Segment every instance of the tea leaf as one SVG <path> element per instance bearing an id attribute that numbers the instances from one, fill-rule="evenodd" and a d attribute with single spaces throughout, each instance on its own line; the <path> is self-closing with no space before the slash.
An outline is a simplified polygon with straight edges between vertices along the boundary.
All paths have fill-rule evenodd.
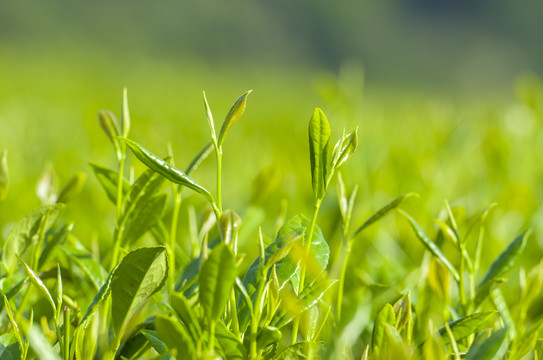
<path id="1" fill-rule="evenodd" d="M 82 172 L 77 172 L 67 183 L 61 190 L 57 198 L 56 203 L 66 203 L 81 191 L 84 185 L 86 179 L 86 175 Z"/>
<path id="2" fill-rule="evenodd" d="M 507 350 L 507 342 L 506 338 L 507 334 L 507 328 L 502 328 L 502 329 L 493 333 L 487 338 L 483 340 L 476 342 L 469 350 L 466 357 L 466 360 L 483 360 L 502 359 L 505 354 Z"/>
<path id="3" fill-rule="evenodd" d="M 173 350 L 177 350 L 177 353 L 184 356 L 188 359 L 196 359 L 196 351 L 195 346 L 185 326 L 171 317 L 159 313 L 155 318 L 155 326 L 158 338 L 165 343 L 168 348 Z"/>
<path id="4" fill-rule="evenodd" d="M 54 313 L 56 313 L 56 306 L 54 301 L 49 291 L 43 282 L 35 272 L 20 258 L 19 257 L 20 262 L 24 265 L 26 271 L 31 281 L 47 300 L 50 304 L 52 308 Z"/>
<path id="5" fill-rule="evenodd" d="M 397 320 L 395 326 L 399 333 L 401 332 L 406 323 L 412 318 L 411 303 L 410 296 L 410 292 L 400 298 L 393 306 L 394 311 L 396 320 Z"/>
<path id="6" fill-rule="evenodd" d="M 229 247 L 225 243 L 221 242 L 211 252 L 207 260 L 203 264 L 200 274 L 200 282 L 199 301 L 203 309 L 206 318 L 212 321 L 217 320 L 223 311 L 228 300 L 237 275 L 236 260 L 234 255 Z"/>
<path id="7" fill-rule="evenodd" d="M 9 176 L 7 160 L 7 150 L 4 150 L 1 155 L 0 158 L 0 202 L 4 200 L 7 194 L 9 185 Z"/>
<path id="8" fill-rule="evenodd" d="M 30 346 L 34 352 L 40 360 L 61 360 L 57 353 L 53 348 L 44 335 L 39 329 L 36 325 L 29 325 L 25 332 Z"/>
<path id="9" fill-rule="evenodd" d="M 15 321 L 12 310 L 7 297 L 5 295 L 3 296 L 4 300 L 4 304 L 9 320 L 11 324 L 13 333 L 14 333 L 18 343 L 19 343 L 19 347 L 22 353 L 24 350 L 24 344 L 25 344 L 22 338 L 20 330 L 18 325 Z"/>
<path id="10" fill-rule="evenodd" d="M 117 120 L 115 116 L 111 111 L 107 110 L 100 110 L 98 113 L 98 119 L 101 126 L 104 131 L 111 141 L 114 146 L 118 160 L 121 157 L 119 145 L 117 142 L 116 137 L 121 135 L 120 133 L 119 126 Z"/>
<path id="11" fill-rule="evenodd" d="M 114 271 L 111 283 L 112 311 L 112 317 L 113 323 L 117 336 L 121 336 L 126 324 L 143 304 L 156 292 L 165 284 L 168 272 L 168 268 L 166 251 L 164 247 L 149 247 L 135 250 L 126 255 Z"/>
<path id="12" fill-rule="evenodd" d="M 358 140 L 357 135 L 358 127 L 357 127 L 339 140 L 336 144 L 333 150 L 332 154 L 332 159 L 338 159 L 332 166 L 336 169 L 340 167 L 354 152 L 356 149 L 358 144 Z"/>
<path id="13" fill-rule="evenodd" d="M 200 151 L 193 159 L 190 164 L 186 167 L 185 173 L 189 176 L 195 171 L 198 169 L 201 164 L 213 151 L 213 143 L 209 142 L 211 143 L 206 144 Z"/>
<path id="14" fill-rule="evenodd" d="M 237 242 L 237 237 L 241 224 L 241 219 L 239 215 L 235 211 L 231 210 L 226 210 L 221 214 L 220 221 L 220 229 L 222 236 L 222 238 L 226 244 L 235 243 Z M 234 245 L 234 250 L 236 247 Z"/>
<path id="15" fill-rule="evenodd" d="M 41 253 L 40 256 L 37 269 L 40 271 L 61 244 L 62 245 L 65 241 L 68 236 L 73 231 L 74 223 L 65 225 L 53 234 L 50 234 L 47 238 L 44 248 Z"/>
<path id="16" fill-rule="evenodd" d="M 209 200 L 209 201 L 214 202 L 213 198 L 210 192 L 190 178 L 183 172 L 147 150 L 135 142 L 129 139 L 119 137 L 118 139 L 127 144 L 137 158 L 143 163 L 151 169 L 173 182 L 187 187 L 201 194 Z"/>
<path id="17" fill-rule="evenodd" d="M 128 103 L 127 94 L 127 90 L 125 87 L 123 90 L 123 100 L 121 112 L 121 134 L 123 137 L 127 137 L 129 133 L 130 127 L 130 116 Z"/>
<path id="18" fill-rule="evenodd" d="M 400 209 L 399 211 L 409 222 L 417 237 L 434 256 L 440 259 L 447 268 L 456 281 L 459 281 L 460 277 L 458 272 L 441 251 L 437 245 L 432 241 L 416 221 L 409 215 L 405 212 Z"/>
<path id="19" fill-rule="evenodd" d="M 8 274 L 12 274 L 17 263 L 17 256 L 22 256 L 27 247 L 29 246 L 34 236 L 38 233 L 41 222 L 47 219 L 47 224 L 45 224 L 45 229 L 49 228 L 57 218 L 66 205 L 60 204 L 46 206 L 39 209 L 26 216 L 13 227 L 6 239 L 4 245 L 4 249 L 2 257 L 3 264 Z"/>
<path id="20" fill-rule="evenodd" d="M 148 199 L 147 201 L 141 202 L 129 213 L 128 217 L 124 220 L 125 222 L 123 229 L 123 243 L 127 244 L 131 244 L 138 240 L 141 236 L 161 220 L 165 212 L 168 202 L 168 194 L 162 193 L 163 194 L 158 194 Z"/>
<path id="21" fill-rule="evenodd" d="M 228 328 L 223 322 L 219 321 L 217 324 L 216 331 L 215 335 L 220 349 L 225 359 L 229 359 L 235 360 L 237 359 L 242 360 L 247 359 L 247 352 L 244 346 Z"/>
<path id="22" fill-rule="evenodd" d="M 309 126 L 309 136 L 310 156 L 313 191 L 317 199 L 322 199 L 324 196 L 326 188 L 326 180 L 328 173 L 328 163 L 331 131 L 328 121 L 322 110 L 318 108 L 316 108 L 310 121 Z"/>
<path id="23" fill-rule="evenodd" d="M 161 354 L 165 352 L 166 348 L 165 344 L 158 337 L 158 335 L 156 331 L 148 330 L 144 329 L 140 331 L 155 350 L 157 353 Z"/>
<path id="24" fill-rule="evenodd" d="M 532 350 L 534 349 L 539 336 L 540 331 L 543 324 L 543 319 L 534 324 L 520 336 L 517 336 L 514 340 L 512 348 L 508 358 L 510 360 L 519 360 L 521 359 Z"/>
<path id="25" fill-rule="evenodd" d="M 493 316 L 496 314 L 496 311 L 490 311 L 486 312 L 481 312 L 472 314 L 450 322 L 448 324 L 456 341 L 459 341 L 478 331 L 483 324 Z M 444 326 L 437 331 L 442 337 L 443 344 L 446 345 L 451 341 L 447 335 L 446 327 Z"/>
<path id="26" fill-rule="evenodd" d="M 365 229 L 385 216 L 391 211 L 395 209 L 403 203 L 407 199 L 410 197 L 418 197 L 419 195 L 413 192 L 411 192 L 402 195 L 396 198 L 386 205 L 380 209 L 369 218 L 359 227 L 355 230 L 351 236 L 352 239 Z"/>
<path id="27" fill-rule="evenodd" d="M 206 117 L 208 124 L 210 128 L 211 134 L 214 144 L 218 146 L 217 141 L 216 134 L 213 117 L 207 101 L 207 99 L 204 90 L 203 95 L 204 105 L 206 113 Z"/>
<path id="28" fill-rule="evenodd" d="M 102 166 L 95 163 L 90 162 L 89 165 L 93 171 L 97 179 L 106 193 L 109 199 L 116 205 L 117 199 L 117 191 L 118 173 L 112 170 Z M 123 177 L 122 181 L 123 187 L 123 193 L 126 193 L 130 187 L 130 183 Z"/>
<path id="29" fill-rule="evenodd" d="M 372 336 L 372 351 L 378 353 L 380 348 L 382 348 L 385 337 L 386 325 L 395 326 L 396 320 L 393 307 L 387 303 L 379 312 L 375 321 Z"/>
<path id="30" fill-rule="evenodd" d="M 493 284 L 500 278 L 507 274 L 515 264 L 516 261 L 523 251 L 526 245 L 528 238 L 532 232 L 528 231 L 520 235 L 511 242 L 505 250 L 501 252 L 495 260 L 494 260 L 482 279 L 478 286 L 475 301 L 476 305 L 478 305 L 488 296 Z"/>
<path id="31" fill-rule="evenodd" d="M 85 273 L 89 278 L 97 290 L 100 290 L 101 286 L 107 278 L 107 274 L 103 267 L 101 266 L 99 262 L 95 260 L 91 253 L 82 247 L 78 248 L 68 245 L 63 245 L 62 249 L 66 255 L 78 265 Z"/>
<path id="32" fill-rule="evenodd" d="M 194 341 L 196 341 L 200 338 L 202 334 L 202 330 L 197 316 L 187 299 L 182 293 L 175 292 L 170 295 L 170 302 L 172 307 L 175 311 L 179 317 L 187 327 Z"/>
<path id="33" fill-rule="evenodd" d="M 224 141 L 225 136 L 231 127 L 240 119 L 244 112 L 246 107 L 246 103 L 247 97 L 253 90 L 249 90 L 238 98 L 232 106 L 225 118 L 220 131 L 217 143 L 220 148 Z"/>

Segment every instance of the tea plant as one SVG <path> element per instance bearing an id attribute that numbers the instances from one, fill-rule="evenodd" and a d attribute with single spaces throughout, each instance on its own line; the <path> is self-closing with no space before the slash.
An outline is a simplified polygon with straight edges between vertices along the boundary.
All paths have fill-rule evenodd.
<path id="1" fill-rule="evenodd" d="M 0 344 L 0 359 L 137 359 L 141 358 L 178 359 L 407 359 L 416 358 L 439 359 L 521 359 L 542 354 L 539 336 L 542 320 L 530 313 L 543 284 L 543 264 L 539 264 L 527 275 L 522 275 L 518 303 L 509 303 L 500 287 L 519 259 L 530 238 L 530 230 L 518 235 L 485 270 L 481 260 L 485 248 L 486 220 L 495 203 L 471 219 L 445 201 L 444 215 L 435 220 L 437 231 L 433 240 L 401 205 L 416 193 L 408 193 L 393 199 L 352 231 L 353 213 L 357 199 L 358 185 L 349 193 L 339 170 L 358 147 L 357 129 L 343 133 L 332 148 L 330 124 L 321 109 L 316 108 L 309 122 L 309 155 L 314 207 L 309 217 L 302 214 L 283 220 L 276 234 L 266 234 L 261 225 L 253 241 L 258 243 L 258 256 L 252 260 L 238 240 L 243 218 L 234 210 L 222 208 L 222 179 L 223 145 L 230 130 L 242 118 L 250 91 L 239 97 L 228 112 L 217 135 L 211 109 L 204 93 L 203 101 L 211 139 L 182 172 L 175 164 L 171 148 L 167 156 L 158 156 L 129 137 L 131 124 L 126 89 L 119 122 L 111 111 L 99 111 L 99 121 L 113 147 L 117 162 L 116 170 L 91 162 L 90 167 L 115 209 L 115 222 L 108 254 L 100 259 L 100 251 L 85 248 L 72 231 L 76 225 L 64 222 L 61 213 L 82 187 L 86 177 L 77 173 L 57 194 L 44 183 L 43 207 L 29 214 L 13 226 L 3 244 L 1 290 L 3 295 Z M 355 296 L 346 285 L 355 247 L 370 226 L 395 211 L 404 217 L 422 246 L 429 250 L 414 275 L 421 280 L 388 288 L 388 299 L 369 321 L 363 298 Z M 326 194 L 335 181 L 338 198 L 341 242 L 335 255 L 317 221 Z M 185 187 L 207 201 L 200 225 L 189 219 L 194 230 L 189 244 L 181 244 L 177 232 Z M 194 179 L 197 169 L 214 152 L 216 164 L 216 189 L 210 191 Z M 0 161 L 0 202 L 8 191 L 8 158 L 5 150 Z M 135 178 L 126 176 L 131 152 L 147 169 Z M 108 246 L 104 241 L 95 246 Z"/>

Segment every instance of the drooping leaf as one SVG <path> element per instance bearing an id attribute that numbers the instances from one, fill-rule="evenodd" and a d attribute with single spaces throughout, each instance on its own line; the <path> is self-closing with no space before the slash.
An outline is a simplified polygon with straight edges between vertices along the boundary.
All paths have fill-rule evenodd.
<path id="1" fill-rule="evenodd" d="M 117 195 L 118 173 L 112 170 L 95 163 L 90 162 L 89 165 L 93 171 L 97 179 L 105 191 L 109 199 L 115 204 L 116 204 Z M 122 183 L 123 189 L 123 193 L 126 193 L 130 187 L 130 183 L 123 176 Z"/>
<path id="2" fill-rule="evenodd" d="M 139 206 L 133 209 L 125 220 L 123 230 L 123 244 L 131 244 L 138 240 L 142 235 L 156 225 L 162 218 L 166 210 L 168 202 L 168 193 L 161 193 L 152 197 L 146 201 L 139 204 Z"/>
<path id="3" fill-rule="evenodd" d="M 459 281 L 460 277 L 458 272 L 456 269 L 449 261 L 439 248 L 428 236 L 424 231 L 420 225 L 409 215 L 405 212 L 400 209 L 398 211 L 403 215 L 404 215 L 409 222 L 417 237 L 430 252 L 436 257 L 442 261 L 449 271 L 454 278 Z"/>
<path id="4" fill-rule="evenodd" d="M 372 351 L 375 353 L 379 353 L 379 351 L 383 346 L 383 342 L 385 338 L 386 326 L 389 325 L 393 327 L 396 323 L 396 320 L 393 307 L 387 303 L 379 312 L 376 318 L 372 334 Z"/>
<path id="5" fill-rule="evenodd" d="M 167 179 L 177 184 L 185 186 L 201 194 L 209 200 L 209 201 L 214 202 L 213 198 L 210 192 L 190 178 L 183 172 L 152 153 L 137 143 L 129 139 L 120 137 L 118 139 L 127 144 L 137 158 L 149 168 L 163 176 Z"/>
<path id="6" fill-rule="evenodd" d="M 351 236 L 352 239 L 365 229 L 385 216 L 402 204 L 404 201 L 410 197 L 418 197 L 418 193 L 411 192 L 402 195 L 396 198 L 386 205 L 380 209 L 369 218 L 360 226 L 355 230 Z"/>
<path id="7" fill-rule="evenodd" d="M 219 147 L 223 144 L 225 136 L 232 126 L 240 119 L 244 112 L 246 107 L 247 96 L 253 91 L 249 90 L 238 98 L 232 106 L 225 118 L 220 131 L 217 143 Z"/>
<path id="8" fill-rule="evenodd" d="M 457 342 L 478 331 L 485 322 L 495 315 L 497 311 L 488 311 L 484 312 L 474 313 L 469 315 L 450 322 L 448 324 L 454 337 Z M 450 342 L 450 338 L 447 334 L 446 326 L 442 326 L 438 331 L 442 338 L 443 343 L 446 345 Z"/>
<path id="9" fill-rule="evenodd" d="M 7 194 L 9 185 L 9 176 L 7 160 L 7 150 L 4 150 L 1 155 L 0 158 L 0 202 L 4 200 Z"/>
<path id="10" fill-rule="evenodd" d="M 171 317 L 159 313 L 155 318 L 155 325 L 157 337 L 163 342 L 164 342 L 169 349 L 177 350 L 177 354 L 182 355 L 188 359 L 196 359 L 196 352 L 195 345 L 191 338 L 187 328 L 178 321 Z"/>
<path id="11" fill-rule="evenodd" d="M 38 233 L 41 222 L 45 219 L 47 219 L 44 229 L 49 228 L 61 213 L 65 206 L 62 204 L 57 204 L 53 205 L 47 205 L 37 210 L 26 216 L 14 226 L 8 235 L 5 241 L 2 257 L 3 264 L 8 274 L 12 274 L 17 264 L 17 256 L 22 256 L 22 255 L 27 247 L 31 242 L 33 237 Z"/>
<path id="12" fill-rule="evenodd" d="M 477 289 L 475 300 L 476 305 L 479 305 L 489 294 L 495 281 L 508 273 L 514 265 L 526 246 L 527 240 L 531 232 L 528 231 L 520 235 L 512 241 L 506 249 L 494 260 L 482 279 Z"/>
<path id="13" fill-rule="evenodd" d="M 237 275 L 236 260 L 235 256 L 229 247 L 223 241 L 214 248 L 202 267 L 199 280 L 199 301 L 203 309 L 205 316 L 211 321 L 217 320 L 223 311 L 228 300 Z"/>
<path id="14" fill-rule="evenodd" d="M 313 191 L 317 199 L 323 199 L 326 189 L 326 180 L 328 173 L 329 152 L 331 131 L 328 121 L 322 110 L 318 108 L 316 108 L 310 121 L 309 126 L 309 135 L 310 157 Z"/>
<path id="15" fill-rule="evenodd" d="M 126 255 L 114 271 L 111 283 L 112 311 L 112 318 L 114 327 L 118 336 L 122 336 L 121 332 L 124 330 L 126 324 L 146 301 L 165 284 L 168 272 L 168 268 L 166 251 L 164 247 L 152 247 L 148 248 L 141 248 L 133 251 Z"/>
<path id="16" fill-rule="evenodd" d="M 56 203 L 66 203 L 81 191 L 85 183 L 86 175 L 82 172 L 77 172 L 66 184 L 61 190 L 58 195 Z"/>
<path id="17" fill-rule="evenodd" d="M 62 249 L 66 255 L 78 265 L 85 273 L 89 278 L 98 291 L 107 278 L 107 274 L 106 272 L 99 262 L 95 259 L 91 253 L 82 247 L 77 248 L 69 245 L 63 245 Z"/>
<path id="18" fill-rule="evenodd" d="M 507 350 L 507 329 L 503 328 L 493 333 L 487 338 L 477 342 L 470 348 L 466 356 L 466 360 L 485 360 L 502 359 L 505 354 Z"/>

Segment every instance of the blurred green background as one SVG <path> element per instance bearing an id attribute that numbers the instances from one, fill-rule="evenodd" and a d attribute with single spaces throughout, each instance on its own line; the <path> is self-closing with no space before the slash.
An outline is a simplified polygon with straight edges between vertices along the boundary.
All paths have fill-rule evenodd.
<path id="1" fill-rule="evenodd" d="M 159 155 L 167 155 L 167 143 L 171 141 L 176 163 L 183 169 L 209 138 L 201 94 L 205 90 L 218 125 L 236 98 L 248 89 L 253 89 L 244 117 L 227 136 L 224 159 L 224 207 L 234 209 L 254 223 L 265 218 L 267 236 L 273 237 L 273 224 L 282 199 L 288 199 L 288 215 L 311 212 L 312 203 L 308 154 L 307 123 L 315 106 L 324 108 L 336 139 L 344 128 L 359 127 L 359 149 L 342 171 L 348 189 L 361 185 L 355 213 L 355 225 L 397 195 L 410 191 L 419 192 L 419 200 L 409 200 L 406 207 L 432 235 L 445 198 L 472 216 L 496 200 L 498 206 L 489 220 L 490 246 L 484 256 L 487 263 L 522 229 L 530 226 L 537 230 L 529 245 L 526 267 L 533 265 L 541 255 L 542 200 L 543 94 L 539 75 L 543 70 L 543 49 L 540 45 L 542 2 L 531 0 L 521 2 L 477 0 L 357 1 L 353 0 L 271 1 L 91 1 L 0 1 L 0 149 L 7 149 L 11 183 L 7 199 L 0 206 L 4 238 L 12 223 L 41 204 L 35 192 L 40 175 L 53 168 L 59 188 L 78 170 L 88 174 L 84 190 L 68 207 L 65 218 L 76 223 L 74 233 L 87 245 L 93 237 L 109 243 L 114 223 L 114 212 L 87 165 L 90 160 L 115 168 L 114 150 L 98 125 L 97 110 L 110 109 L 119 114 L 123 86 L 128 88 L 132 125 L 131 137 Z M 372 274 L 361 274 L 358 280 L 392 283 L 405 276 L 408 267 L 418 266 L 423 250 L 399 218 L 391 217 L 366 234 L 357 251 L 368 255 L 355 265 L 354 275 L 371 268 Z M 333 248 L 339 241 L 337 201 L 333 187 L 329 192 L 319 221 Z M 263 168 L 269 194 L 258 203 L 250 205 L 255 178 Z M 211 158 L 195 178 L 214 191 L 214 166 Z M 186 219 L 188 206 L 205 204 L 187 190 L 182 217 Z M 247 225 L 246 246 L 254 246 L 254 229 Z M 187 237 L 189 230 L 184 221 L 179 237 Z M 133 161 L 136 174 L 143 168 Z"/>

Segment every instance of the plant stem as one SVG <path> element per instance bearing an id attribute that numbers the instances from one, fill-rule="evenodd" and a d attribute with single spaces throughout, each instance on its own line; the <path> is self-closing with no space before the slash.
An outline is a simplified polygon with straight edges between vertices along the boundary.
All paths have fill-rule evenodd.
<path id="1" fill-rule="evenodd" d="M 174 204 L 171 223 L 169 251 L 170 258 L 169 261 L 168 291 L 173 291 L 175 284 L 175 254 L 176 240 L 177 226 L 182 197 L 180 191 L 179 192 L 175 186 L 174 189 Z"/>
<path id="2" fill-rule="evenodd" d="M 210 335 L 209 348 L 210 351 L 214 351 L 215 343 L 215 330 L 216 324 L 215 320 L 211 320 L 213 321 L 210 321 L 209 330 Z"/>
<path id="3" fill-rule="evenodd" d="M 217 206 L 220 212 L 222 213 L 222 206 L 221 189 L 222 167 L 222 146 L 218 146 L 220 147 L 216 147 L 217 167 Z M 219 219 L 217 219 L 219 225 Z"/>
<path id="4" fill-rule="evenodd" d="M 261 257 L 261 263 L 259 267 L 260 273 L 260 279 L 258 284 L 258 288 L 256 294 L 255 305 L 253 308 L 253 313 L 251 319 L 251 332 L 250 355 L 250 359 L 255 359 L 257 355 L 257 342 L 258 326 L 260 322 L 261 314 L 260 310 L 262 301 L 262 296 L 266 282 L 266 273 L 263 262 L 263 260 Z"/>
<path id="5" fill-rule="evenodd" d="M 110 266 L 110 270 L 114 268 L 118 260 L 121 238 L 122 238 L 121 223 L 122 212 L 123 196 L 123 179 L 124 165 L 126 153 L 126 147 L 124 142 L 120 144 L 121 148 L 121 155 L 119 161 L 118 179 L 117 186 L 116 213 L 116 226 L 114 240 L 114 244 L 112 258 Z"/>
<path id="6" fill-rule="evenodd" d="M 69 359 L 70 353 L 70 309 L 67 307 L 65 307 L 64 312 L 64 317 L 63 321 L 64 327 L 64 359 Z"/>
<path id="7" fill-rule="evenodd" d="M 304 246 L 304 250 L 306 255 L 310 253 L 311 246 L 313 234 L 319 210 L 321 205 L 322 199 L 316 199 L 314 207 L 313 215 L 309 230 L 308 238 L 305 242 Z M 298 295 L 303 291 L 305 280 L 306 270 L 306 266 L 302 262 L 301 269 L 300 278 L 298 290 Z M 293 326 L 291 342 L 293 344 L 296 342 L 298 331 L 300 319 L 299 317 L 296 317 L 294 321 Z"/>
<path id="8" fill-rule="evenodd" d="M 350 258 L 351 249 L 352 245 L 352 241 L 348 240 L 342 248 L 342 254 L 340 258 L 343 261 L 340 275 L 338 293 L 337 297 L 336 310 L 336 318 L 338 322 L 341 320 L 342 300 L 343 302 L 344 285 L 346 273 L 347 265 Z"/>

